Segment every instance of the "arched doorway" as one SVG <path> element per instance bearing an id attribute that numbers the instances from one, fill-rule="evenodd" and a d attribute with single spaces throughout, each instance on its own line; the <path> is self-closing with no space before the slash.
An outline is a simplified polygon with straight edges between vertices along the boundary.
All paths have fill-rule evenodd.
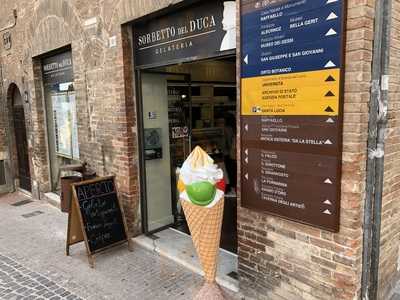
<path id="1" fill-rule="evenodd" d="M 11 105 L 12 121 L 12 125 L 14 129 L 14 137 L 15 145 L 14 149 L 16 150 L 17 157 L 17 166 L 18 166 L 16 175 L 19 180 L 19 187 L 27 191 L 31 192 L 31 178 L 28 147 L 24 108 L 21 94 L 17 86 L 15 84 L 10 90 L 12 99 Z"/>

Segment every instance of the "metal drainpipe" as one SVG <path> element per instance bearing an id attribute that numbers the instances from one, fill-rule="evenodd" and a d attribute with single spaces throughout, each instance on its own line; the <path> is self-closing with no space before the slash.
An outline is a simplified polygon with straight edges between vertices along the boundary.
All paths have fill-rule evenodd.
<path id="1" fill-rule="evenodd" d="M 372 82 L 371 97 L 369 107 L 368 142 L 367 174 L 366 185 L 366 195 L 364 209 L 363 257 L 362 272 L 361 299 L 366 300 L 376 300 L 378 292 L 379 274 L 380 237 L 381 223 L 381 215 L 383 188 L 384 170 L 384 150 L 386 133 L 388 98 L 389 70 L 390 38 L 391 12 L 392 0 L 377 0 L 375 10 L 375 27 L 372 69 Z"/>

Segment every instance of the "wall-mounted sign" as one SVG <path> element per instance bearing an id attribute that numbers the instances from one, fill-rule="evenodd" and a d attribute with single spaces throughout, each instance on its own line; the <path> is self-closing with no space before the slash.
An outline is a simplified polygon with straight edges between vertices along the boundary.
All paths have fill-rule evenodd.
<path id="1" fill-rule="evenodd" d="M 12 44 L 11 33 L 9 32 L 5 32 L 3 35 L 3 41 L 4 49 L 6 50 L 10 50 L 12 46 Z"/>
<path id="2" fill-rule="evenodd" d="M 152 65 L 159 64 L 168 64 L 201 58 L 205 58 L 220 55 L 222 51 L 230 50 L 236 48 L 236 5 L 235 1 L 217 1 L 202 1 L 197 4 L 179 10 L 173 13 L 138 24 L 134 26 L 134 33 L 136 66 Z"/>
<path id="3" fill-rule="evenodd" d="M 241 0 L 241 31 L 242 43 L 241 94 L 242 154 L 241 163 L 243 206 L 273 214 L 335 232 L 339 230 L 341 161 L 342 145 L 342 111 L 344 47 L 345 0 L 260 1 L 250 0 Z"/>
<path id="4" fill-rule="evenodd" d="M 49 57 L 42 60 L 42 66 L 43 80 L 45 85 L 50 85 L 57 84 L 65 82 L 73 82 L 73 72 L 72 55 L 71 51 L 67 51 L 60 54 Z"/>

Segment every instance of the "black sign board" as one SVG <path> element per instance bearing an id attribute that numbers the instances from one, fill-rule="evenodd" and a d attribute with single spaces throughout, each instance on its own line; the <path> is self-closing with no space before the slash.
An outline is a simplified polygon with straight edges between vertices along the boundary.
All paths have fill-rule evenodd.
<path id="1" fill-rule="evenodd" d="M 96 253 L 118 244 L 126 242 L 130 243 L 125 219 L 113 177 L 106 177 L 98 179 L 76 183 L 72 185 L 74 197 L 71 210 L 69 215 L 67 245 L 67 256 L 69 253 L 69 246 L 78 242 L 85 241 L 89 256 L 89 262 L 93 267 L 93 261 L 92 254 Z"/>
<path id="2" fill-rule="evenodd" d="M 208 1 L 201 1 L 187 8 L 183 8 L 173 13 L 150 20 L 146 22 L 135 24 L 134 29 L 135 57 L 135 63 L 137 67 L 162 64 L 163 65 L 203 58 L 214 57 L 222 54 L 223 51 L 235 49 L 236 43 L 236 5 L 235 1 Z"/>
<path id="3" fill-rule="evenodd" d="M 335 232 L 339 230 L 342 140 L 343 97 L 344 75 L 344 57 L 346 4 L 346 0 L 305 0 L 299 1 L 283 0 L 269 1 L 241 0 L 241 142 L 242 206 L 265 212 Z"/>
<path id="4" fill-rule="evenodd" d="M 43 81 L 45 86 L 50 85 L 73 81 L 73 72 L 72 53 L 71 51 L 67 51 L 47 58 L 42 59 L 42 67 Z"/>

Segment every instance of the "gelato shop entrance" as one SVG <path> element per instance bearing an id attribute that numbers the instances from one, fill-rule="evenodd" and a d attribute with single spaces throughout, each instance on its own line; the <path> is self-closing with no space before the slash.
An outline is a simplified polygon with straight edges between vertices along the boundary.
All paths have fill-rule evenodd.
<path id="1" fill-rule="evenodd" d="M 179 199 L 178 179 L 182 164 L 196 146 L 200 146 L 213 160 L 215 165 L 222 170 L 226 188 L 221 241 L 221 248 L 233 253 L 237 253 L 236 209 L 237 211 L 236 180 L 236 100 L 235 9 L 236 5 L 234 1 L 202 1 L 188 7 L 181 7 L 172 13 L 134 25 L 135 57 L 139 97 L 138 108 L 140 137 L 142 216 L 143 231 L 147 234 L 151 235 L 169 228 L 180 233 L 189 234 L 187 223 Z"/>
<path id="2" fill-rule="evenodd" d="M 200 146 L 214 160 L 214 164 L 223 170 L 226 189 L 224 214 L 221 243 L 222 248 L 236 253 L 237 246 L 236 223 L 236 133 L 236 106 L 235 57 L 227 57 L 218 59 L 165 67 L 141 72 L 142 151 L 142 157 L 144 177 L 146 181 L 142 182 L 144 197 L 143 205 L 146 223 L 144 227 L 145 232 L 154 232 L 170 227 L 185 233 L 189 233 L 185 218 L 179 200 L 178 182 L 180 169 L 184 161 L 195 147 Z"/>

